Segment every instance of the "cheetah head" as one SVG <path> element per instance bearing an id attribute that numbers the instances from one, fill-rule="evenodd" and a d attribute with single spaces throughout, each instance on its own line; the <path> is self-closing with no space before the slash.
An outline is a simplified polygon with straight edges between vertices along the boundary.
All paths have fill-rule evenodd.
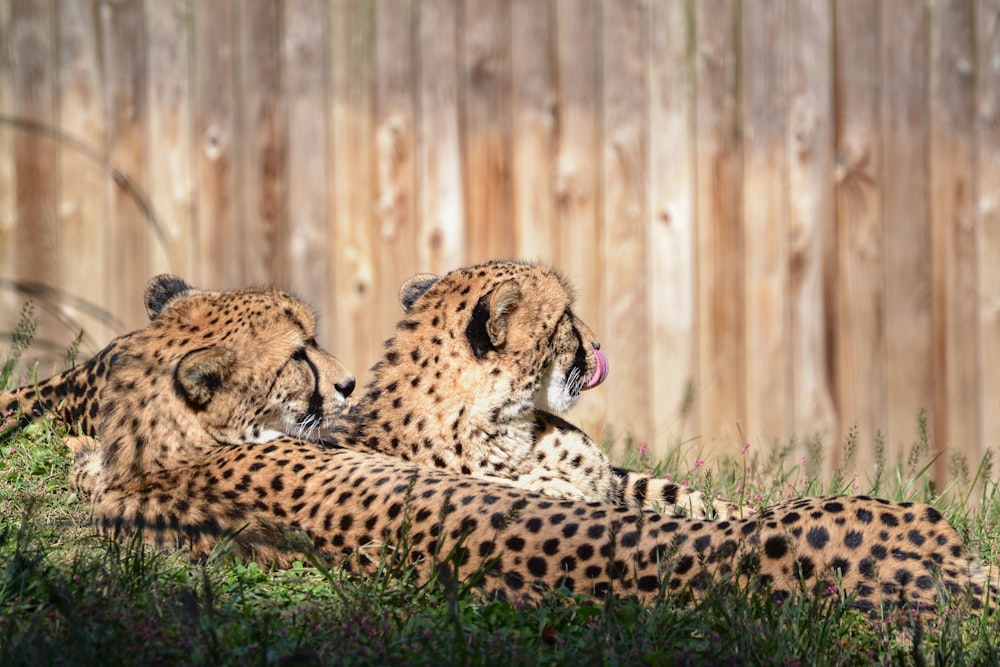
<path id="1" fill-rule="evenodd" d="M 167 424 L 178 430 L 207 434 L 218 443 L 264 443 L 284 434 L 307 438 L 319 437 L 333 426 L 355 384 L 352 374 L 336 359 L 317 345 L 315 338 L 316 319 L 311 309 L 298 299 L 277 289 L 255 288 L 221 292 L 196 289 L 175 276 L 163 275 L 155 277 L 146 288 L 146 306 L 152 322 L 129 341 L 112 368 L 112 381 L 130 390 L 126 393 L 146 409 L 143 414 L 156 414 L 157 427 Z"/>
<path id="2" fill-rule="evenodd" d="M 595 387 L 606 379 L 609 367 L 592 330 L 573 313 L 573 293 L 564 279 L 552 269 L 535 264 L 513 261 L 494 261 L 488 263 L 454 271 L 441 278 L 430 274 L 420 274 L 405 282 L 400 292 L 400 300 L 408 316 L 400 326 L 404 331 L 408 322 L 426 318 L 431 330 L 461 332 L 458 345 L 466 350 L 472 364 L 509 383 L 503 392 L 515 404 L 519 395 L 527 397 L 530 404 L 541 410 L 558 413 L 567 411 L 578 403 L 581 391 Z M 431 338 L 431 347 L 443 337 L 435 336 Z M 465 373 L 472 380 L 472 370 Z"/>

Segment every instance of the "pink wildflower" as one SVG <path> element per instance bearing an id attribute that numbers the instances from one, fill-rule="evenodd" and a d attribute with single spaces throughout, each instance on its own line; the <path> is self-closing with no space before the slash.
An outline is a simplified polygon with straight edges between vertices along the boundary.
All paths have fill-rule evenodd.
<path id="1" fill-rule="evenodd" d="M 750 447 L 750 443 L 749 442 L 745 442 L 742 447 L 741 450 L 741 454 L 744 455 L 746 454 Z"/>
<path id="2" fill-rule="evenodd" d="M 699 469 L 704 466 L 705 462 L 705 460 L 700 458 L 695 460 L 694 465 L 696 470 Z"/>
<path id="3" fill-rule="evenodd" d="M 647 446 L 645 442 L 640 442 L 638 445 L 638 450 L 640 455 L 644 455 L 645 454 L 647 450 Z"/>

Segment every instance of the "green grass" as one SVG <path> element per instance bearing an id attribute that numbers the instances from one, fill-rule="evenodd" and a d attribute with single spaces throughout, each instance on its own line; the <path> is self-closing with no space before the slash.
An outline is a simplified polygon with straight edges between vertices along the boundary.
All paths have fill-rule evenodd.
<path id="1" fill-rule="evenodd" d="M 369 578 L 349 576 L 320 564 L 269 573 L 220 551 L 208 563 L 196 564 L 134 544 L 114 544 L 94 536 L 87 525 L 87 508 L 67 490 L 69 455 L 61 441 L 61 426 L 44 422 L 0 440 L 0 665 L 101 664 L 314 665 L 452 664 L 703 665 L 1000 664 L 1000 623 L 956 613 L 924 621 L 873 622 L 834 599 L 790 599 L 777 606 L 756 593 L 718 586 L 691 608 L 671 599 L 646 607 L 625 599 L 596 604 L 560 595 L 530 608 L 485 600 L 446 581 L 419 585 L 393 562 Z M 662 461 L 652 461 L 636 444 L 630 465 L 694 484 L 706 492 L 763 504 L 797 494 L 875 492 L 882 497 L 933 502 L 959 527 L 973 548 L 995 563 L 1000 500 L 988 458 L 975 467 L 952 461 L 960 485 L 939 492 L 928 478 L 929 447 L 918 440 L 909 459 L 891 464 L 882 461 L 863 481 L 841 471 L 824 484 L 808 459 L 819 460 L 820 442 L 806 443 L 806 462 L 789 459 L 802 443 L 791 443 L 766 458 L 747 450 L 735 460 L 712 464 L 689 460 L 679 443 Z M 849 450 L 859 445 L 851 434 L 842 446 Z"/>

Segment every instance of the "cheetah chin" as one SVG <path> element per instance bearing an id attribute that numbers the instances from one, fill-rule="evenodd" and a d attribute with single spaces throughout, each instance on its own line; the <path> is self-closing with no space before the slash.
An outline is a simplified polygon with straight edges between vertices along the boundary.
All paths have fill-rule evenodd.
<path id="1" fill-rule="evenodd" d="M 609 363 L 605 355 L 596 346 L 593 350 L 595 369 L 589 379 L 584 380 L 583 376 L 585 365 L 575 365 L 567 372 L 560 369 L 549 368 L 542 376 L 539 389 L 535 396 L 534 403 L 537 408 L 546 411 L 557 413 L 563 413 L 576 406 L 579 401 L 581 392 L 598 386 L 606 379 L 609 369 Z"/>

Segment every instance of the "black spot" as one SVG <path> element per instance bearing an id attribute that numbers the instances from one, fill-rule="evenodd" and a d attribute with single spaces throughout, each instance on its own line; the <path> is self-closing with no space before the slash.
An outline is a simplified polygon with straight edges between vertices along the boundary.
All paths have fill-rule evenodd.
<path id="1" fill-rule="evenodd" d="M 832 571 L 837 572 L 842 576 L 844 576 L 848 574 L 850 570 L 850 562 L 844 558 L 836 557 L 830 563 L 830 567 Z"/>
<path id="2" fill-rule="evenodd" d="M 888 527 L 895 527 L 899 525 L 899 521 L 894 515 L 887 513 L 882 513 L 880 516 L 880 520 L 882 524 Z"/>
<path id="3" fill-rule="evenodd" d="M 944 518 L 942 514 L 937 510 L 932 507 L 927 507 L 925 511 L 925 520 L 932 524 L 936 524 Z"/>
<path id="4" fill-rule="evenodd" d="M 784 525 L 789 525 L 798 522 L 800 519 L 800 514 L 796 512 L 790 512 L 781 518 L 781 523 Z"/>
<path id="5" fill-rule="evenodd" d="M 787 541 L 784 536 L 776 535 L 767 539 L 764 544 L 764 551 L 767 557 L 771 559 L 779 559 L 785 556 L 788 551 L 788 546 Z"/>
<path id="6" fill-rule="evenodd" d="M 809 530 L 806 536 L 806 539 L 809 545 L 818 550 L 823 549 L 830 539 L 829 533 L 825 527 L 817 526 Z"/>
<path id="7" fill-rule="evenodd" d="M 863 523 L 867 524 L 872 522 L 874 515 L 871 511 L 863 508 L 857 510 L 856 514 L 856 518 Z"/>
<path id="8" fill-rule="evenodd" d="M 844 540 L 844 545 L 852 549 L 855 549 L 861 545 L 863 541 L 863 532 L 852 530 L 847 533 Z"/>
<path id="9" fill-rule="evenodd" d="M 653 592 L 659 590 L 659 578 L 654 575 L 647 575 L 640 577 L 636 585 L 640 591 L 647 592 Z"/>
<path id="10" fill-rule="evenodd" d="M 694 557 L 687 555 L 680 558 L 674 568 L 674 573 L 678 575 L 684 575 L 694 566 L 695 562 Z"/>
<path id="11" fill-rule="evenodd" d="M 815 566 L 813 560 L 807 557 L 800 557 L 795 560 L 793 571 L 796 577 L 802 579 L 808 579 L 812 577 L 815 571 Z"/>
<path id="12" fill-rule="evenodd" d="M 921 546 L 926 540 L 926 539 L 920 531 L 914 529 L 908 532 L 908 538 L 910 542 L 917 546 Z"/>
<path id="13" fill-rule="evenodd" d="M 539 557 L 532 557 L 528 559 L 527 564 L 528 569 L 531 574 L 536 577 L 544 577 L 547 572 L 547 562 L 545 558 Z"/>
<path id="14" fill-rule="evenodd" d="M 514 552 L 519 552 L 523 550 L 525 545 L 525 539 L 515 536 L 511 536 L 513 537 L 509 537 L 505 543 L 507 548 Z"/>

